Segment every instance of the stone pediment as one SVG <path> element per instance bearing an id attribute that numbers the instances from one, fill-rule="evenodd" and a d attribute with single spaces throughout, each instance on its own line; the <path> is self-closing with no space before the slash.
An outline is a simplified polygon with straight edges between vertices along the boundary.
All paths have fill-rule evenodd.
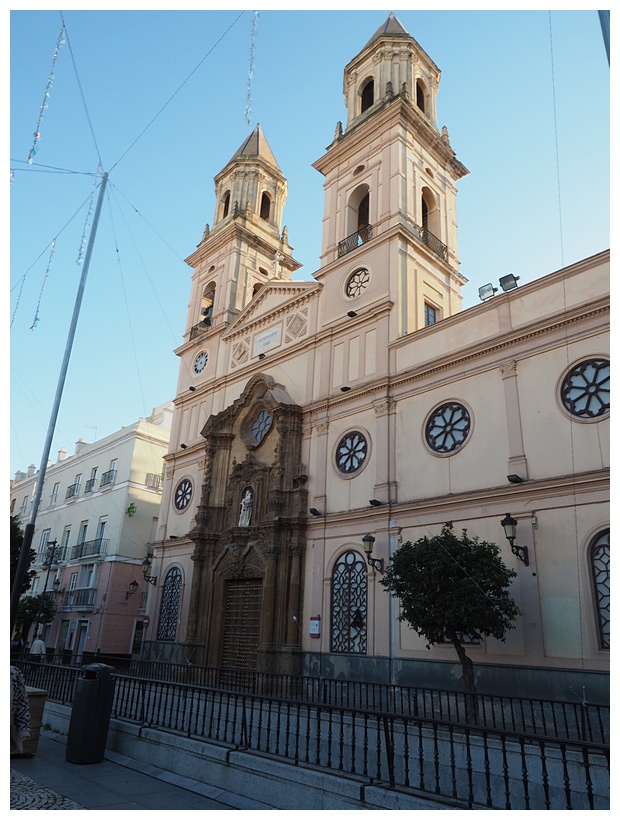
<path id="1" fill-rule="evenodd" d="M 304 301 L 318 296 L 322 286 L 314 282 L 295 282 L 279 280 L 272 280 L 264 285 L 257 295 L 238 315 L 223 335 L 222 339 L 229 339 L 237 334 L 273 321 L 280 315 L 285 315 L 292 312 Z"/>

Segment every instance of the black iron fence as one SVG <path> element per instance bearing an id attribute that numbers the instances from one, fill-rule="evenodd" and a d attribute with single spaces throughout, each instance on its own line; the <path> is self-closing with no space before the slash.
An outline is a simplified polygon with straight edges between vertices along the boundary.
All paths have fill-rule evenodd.
<path id="1" fill-rule="evenodd" d="M 519 709 L 505 705 L 515 699 L 498 698 L 493 709 L 480 703 L 479 723 L 468 723 L 460 694 L 417 688 L 393 687 L 328 680 L 261 675 L 242 671 L 160 665 L 158 679 L 137 676 L 128 668 L 115 671 L 114 718 L 281 758 L 295 765 L 308 765 L 364 778 L 369 783 L 385 784 L 400 790 L 411 790 L 456 801 L 464 806 L 503 809 L 609 809 L 609 744 L 584 739 L 585 726 L 597 725 L 593 719 L 565 730 L 560 721 L 537 721 L 537 733 L 501 727 L 508 724 L 508 715 L 531 714 L 534 707 L 519 699 Z M 80 669 L 20 662 L 29 685 L 48 690 L 50 699 L 70 704 Z M 184 673 L 196 673 L 213 678 L 213 683 L 178 682 L 163 678 Z M 572 709 L 559 709 L 555 702 L 552 713 L 577 715 Z M 601 724 L 605 724 L 602 707 L 596 707 Z M 503 716 L 484 724 L 489 715 Z M 542 730 L 555 730 L 553 737 Z"/>
<path id="2" fill-rule="evenodd" d="M 114 715 L 118 718 L 281 758 L 295 765 L 306 765 L 366 778 L 369 783 L 387 784 L 398 789 L 410 789 L 460 802 L 465 806 L 504 809 L 603 809 L 608 807 L 609 748 L 602 745 L 475 727 L 457 722 L 321 704 L 123 676 L 117 676 Z"/>
<path id="3" fill-rule="evenodd" d="M 306 702 L 466 723 L 473 721 L 488 728 L 537 734 L 551 737 L 609 744 L 610 711 L 607 705 L 575 701 L 559 701 L 479 694 L 475 696 L 472 713 L 472 702 L 461 692 L 355 681 L 299 676 L 276 675 L 248 670 L 224 669 L 183 664 L 166 664 L 155 662 L 108 659 L 104 661 L 115 666 L 117 674 L 258 694 Z"/>

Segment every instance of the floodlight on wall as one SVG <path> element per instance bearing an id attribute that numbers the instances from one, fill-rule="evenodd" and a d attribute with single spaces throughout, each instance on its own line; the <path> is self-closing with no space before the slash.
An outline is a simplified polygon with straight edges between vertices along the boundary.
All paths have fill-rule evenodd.
<path id="1" fill-rule="evenodd" d="M 347 392 L 351 390 L 351 387 L 349 386 L 343 386 L 340 388 L 341 392 Z"/>
<path id="2" fill-rule="evenodd" d="M 188 389 L 189 389 L 190 392 L 195 392 L 196 388 L 194 387 L 196 386 L 190 385 Z"/>
<path id="3" fill-rule="evenodd" d="M 176 535 L 170 535 L 168 536 L 169 540 L 177 540 L 178 538 L 178 536 Z"/>
<path id="4" fill-rule="evenodd" d="M 384 574 L 384 559 L 378 559 L 372 558 L 372 554 L 376 538 L 372 534 L 368 533 L 362 538 L 363 547 L 365 552 L 368 565 L 375 569 L 379 572 Z"/>
<path id="5" fill-rule="evenodd" d="M 351 318 L 353 318 L 357 316 L 357 314 L 355 311 L 351 310 L 347 312 L 347 316 Z"/>
<path id="6" fill-rule="evenodd" d="M 517 281 L 521 278 L 512 274 L 508 274 L 500 278 L 499 281 L 500 286 L 504 292 L 517 288 Z"/>
<path id="7" fill-rule="evenodd" d="M 527 546 L 519 546 L 515 544 L 517 525 L 518 521 L 511 516 L 508 512 L 503 520 L 502 518 L 501 525 L 504 530 L 506 539 L 509 541 L 513 554 L 527 566 L 529 566 L 529 552 Z"/>
<path id="8" fill-rule="evenodd" d="M 322 514 L 319 510 L 313 507 L 314 508 L 310 508 L 309 511 L 313 516 L 321 516 Z"/>
<path id="9" fill-rule="evenodd" d="M 507 479 L 510 483 L 515 484 L 519 484 L 523 482 L 523 478 L 516 474 L 511 474 L 507 476 Z"/>
<path id="10" fill-rule="evenodd" d="M 493 297 L 498 290 L 490 283 L 479 288 L 479 297 L 483 302 Z"/>
<path id="11" fill-rule="evenodd" d="M 181 443 L 180 446 L 181 449 L 183 450 L 187 449 L 187 445 L 185 443 Z"/>
<path id="12" fill-rule="evenodd" d="M 258 359 L 261 360 L 263 360 L 266 356 L 266 354 L 265 353 L 261 353 L 258 355 Z"/>
<path id="13" fill-rule="evenodd" d="M 382 503 L 380 500 L 376 499 L 370 499 L 369 502 L 370 505 L 374 507 L 377 507 L 382 505 Z"/>

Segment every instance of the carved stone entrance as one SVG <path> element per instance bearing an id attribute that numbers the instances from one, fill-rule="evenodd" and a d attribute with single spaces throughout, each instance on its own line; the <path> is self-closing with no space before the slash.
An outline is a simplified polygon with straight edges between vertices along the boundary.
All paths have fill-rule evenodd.
<path id="1" fill-rule="evenodd" d="M 188 535 L 195 544 L 187 646 L 196 662 L 212 666 L 294 674 L 300 670 L 301 649 L 298 620 L 301 616 L 307 499 L 305 470 L 300 463 L 302 409 L 293 403 L 284 388 L 267 375 L 259 374 L 250 381 L 241 397 L 227 409 L 209 419 L 202 432 L 206 440 L 205 474 L 195 527 Z"/>

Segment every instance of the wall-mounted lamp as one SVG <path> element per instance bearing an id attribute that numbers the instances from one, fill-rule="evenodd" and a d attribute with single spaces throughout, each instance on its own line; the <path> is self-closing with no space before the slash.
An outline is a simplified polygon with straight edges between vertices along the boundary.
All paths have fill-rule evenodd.
<path id="1" fill-rule="evenodd" d="M 142 563 L 142 568 L 144 579 L 147 582 L 155 586 L 157 581 L 157 576 L 151 576 L 148 574 L 150 570 L 152 563 L 152 558 L 147 555 Z"/>
<path id="2" fill-rule="evenodd" d="M 382 505 L 382 503 L 380 500 L 376 499 L 370 499 L 369 502 L 370 505 L 374 507 L 377 507 Z"/>
<path id="3" fill-rule="evenodd" d="M 340 388 L 341 392 L 347 392 L 351 390 L 351 387 L 349 386 L 343 386 Z"/>
<path id="4" fill-rule="evenodd" d="M 126 600 L 137 591 L 139 586 L 137 582 L 134 580 L 129 584 L 129 588 L 127 592 L 126 591 L 126 596 L 125 600 Z"/>
<path id="5" fill-rule="evenodd" d="M 511 474 L 507 476 L 507 479 L 510 483 L 514 484 L 518 484 L 523 482 L 523 478 L 516 474 Z"/>
<path id="6" fill-rule="evenodd" d="M 65 591 L 65 589 L 60 589 L 60 585 L 61 583 L 59 578 L 57 577 L 54 581 L 52 585 L 54 594 L 59 595 L 64 595 Z"/>
<path id="7" fill-rule="evenodd" d="M 169 535 L 168 538 L 170 540 L 177 540 L 178 538 L 178 536 L 176 535 Z"/>
<path id="8" fill-rule="evenodd" d="M 500 278 L 499 281 L 500 286 L 504 292 L 514 289 L 518 286 L 517 283 L 520 277 L 512 275 L 511 273 Z"/>
<path id="9" fill-rule="evenodd" d="M 132 502 L 126 511 L 129 517 L 133 517 L 136 511 L 136 505 Z"/>
<path id="10" fill-rule="evenodd" d="M 189 389 L 190 392 L 195 392 L 196 388 L 194 387 L 196 386 L 190 385 L 188 389 Z"/>
<path id="11" fill-rule="evenodd" d="M 367 533 L 362 539 L 364 549 L 368 565 L 372 567 L 381 573 L 384 573 L 384 559 L 371 558 L 376 538 L 371 534 Z"/>
<path id="12" fill-rule="evenodd" d="M 266 356 L 266 354 L 265 353 L 261 353 L 258 355 L 258 359 L 261 360 L 263 360 Z"/>
<path id="13" fill-rule="evenodd" d="M 321 516 L 322 514 L 319 510 L 313 507 L 314 508 L 310 508 L 309 511 L 313 516 Z"/>
<path id="14" fill-rule="evenodd" d="M 351 318 L 353 318 L 357 316 L 357 314 L 355 311 L 351 310 L 347 312 L 347 316 Z"/>
<path id="15" fill-rule="evenodd" d="M 493 297 L 498 290 L 490 283 L 479 288 L 479 297 L 483 302 Z"/>
<path id="16" fill-rule="evenodd" d="M 187 449 L 187 445 L 183 443 L 181 443 L 180 446 L 180 448 L 184 450 Z"/>
<path id="17" fill-rule="evenodd" d="M 527 566 L 529 566 L 529 561 L 528 546 L 519 546 L 515 544 L 516 538 L 517 521 L 508 512 L 505 517 L 501 522 L 501 526 L 504 528 L 505 535 L 510 544 L 512 553 Z"/>

